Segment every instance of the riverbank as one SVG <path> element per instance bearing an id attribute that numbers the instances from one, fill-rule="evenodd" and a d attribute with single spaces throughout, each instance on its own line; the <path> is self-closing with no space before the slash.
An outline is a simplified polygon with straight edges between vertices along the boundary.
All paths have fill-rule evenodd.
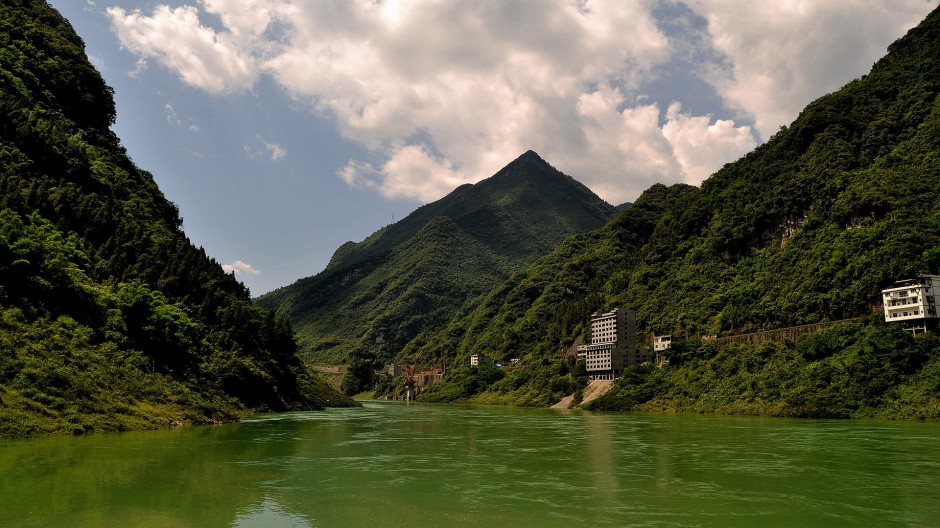
<path id="1" fill-rule="evenodd" d="M 609 392 L 584 407 L 595 410 L 677 411 L 715 414 L 819 418 L 871 418 L 901 420 L 940 420 L 940 338 L 932 334 L 922 334 L 914 337 L 893 325 L 879 324 L 845 323 L 802 338 L 798 344 L 769 342 L 756 345 L 745 344 L 725 346 L 719 350 L 706 342 L 688 341 L 672 351 L 671 364 L 663 368 L 647 365 L 628 368 Z"/>
<path id="2" fill-rule="evenodd" d="M 551 407 L 557 409 L 569 409 L 575 406 L 588 404 L 607 393 L 613 386 L 613 380 L 592 380 L 584 389 L 567 396 Z M 579 398 L 579 392 L 581 397 Z"/>
<path id="3" fill-rule="evenodd" d="M 844 323 L 801 337 L 799 341 L 730 344 L 719 348 L 710 342 L 692 339 L 674 344 L 668 355 L 671 361 L 663 365 L 646 364 L 628 367 L 607 392 L 579 406 L 588 410 L 672 412 L 810 418 L 873 418 L 897 420 L 940 420 L 940 337 L 930 333 L 913 336 L 896 326 L 874 319 Z M 560 358 L 553 361 L 530 362 L 525 368 L 476 370 L 461 366 L 450 371 L 447 379 L 422 394 L 419 401 L 450 403 L 457 402 L 530 407 L 551 407 L 587 384 L 584 371 Z"/>

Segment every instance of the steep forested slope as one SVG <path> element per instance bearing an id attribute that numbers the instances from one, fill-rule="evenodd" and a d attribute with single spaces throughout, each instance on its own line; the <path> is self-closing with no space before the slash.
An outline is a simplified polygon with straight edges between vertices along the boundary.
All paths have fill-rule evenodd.
<path id="1" fill-rule="evenodd" d="M 380 230 L 359 244 L 349 242 L 338 249 L 325 271 L 258 298 L 257 303 L 291 319 L 311 357 L 321 361 L 344 361 L 351 355 L 389 361 L 407 345 L 422 342 L 424 336 L 472 309 L 480 299 L 513 272 L 549 251 L 567 235 L 600 227 L 616 210 L 572 178 L 560 173 L 530 150 L 495 175 L 475 185 L 464 185 L 440 200 L 424 206 L 397 223 Z"/>
<path id="2" fill-rule="evenodd" d="M 173 423 L 230 420 L 249 409 L 301 409 L 349 402 L 311 375 L 298 358 L 291 327 L 251 303 L 246 289 L 184 236 L 177 208 L 165 199 L 150 175 L 133 165 L 110 128 L 116 114 L 111 91 L 85 57 L 83 42 L 57 12 L 40 0 L 5 0 L 0 6 L 0 290 L 0 436 L 151 427 Z"/>
<path id="3" fill-rule="evenodd" d="M 940 13 L 936 12 L 894 44 L 868 75 L 810 104 L 795 121 L 753 152 L 716 173 L 698 189 L 669 189 L 674 198 L 657 216 L 647 216 L 645 202 L 667 190 L 651 188 L 636 204 L 600 231 L 574 239 L 505 284 L 472 314 L 432 339 L 420 352 L 426 356 L 456 351 L 462 365 L 465 354 L 482 350 L 502 359 L 515 354 L 552 370 L 556 385 L 524 379 L 529 373 L 513 373 L 492 386 L 492 400 L 542 404 L 578 384 L 558 361 L 558 353 L 584 333 L 590 311 L 619 305 L 636 309 L 640 326 L 650 332 L 692 336 L 733 334 L 872 314 L 878 310 L 880 288 L 892 281 L 940 269 Z M 863 406 L 887 408 L 902 384 L 917 385 L 930 405 L 936 405 L 936 387 L 913 379 L 937 367 L 936 349 L 890 328 L 871 330 L 865 324 L 841 330 L 854 335 L 819 339 L 840 342 L 843 346 L 819 346 L 824 352 L 790 346 L 757 352 L 745 346 L 737 351 L 752 358 L 750 367 L 761 371 L 772 356 L 779 363 L 775 372 L 791 372 L 796 378 L 776 380 L 791 388 L 804 382 L 810 393 L 837 379 L 852 380 L 877 393 Z M 704 387 L 691 382 L 728 365 L 729 355 L 716 358 L 717 348 L 692 342 L 685 347 L 691 362 L 666 368 L 657 375 L 678 377 L 649 389 L 642 397 L 619 392 L 623 408 L 662 398 L 682 407 L 704 394 Z M 765 399 L 764 404 L 740 409 L 769 409 L 788 393 L 762 393 L 744 377 L 741 385 L 722 394 L 732 402 L 738 397 Z M 437 388 L 437 398 L 465 397 L 471 393 L 454 370 L 451 384 Z M 883 368 L 877 390 L 866 384 L 873 364 Z M 850 408 L 835 415 L 850 415 L 862 405 L 854 394 L 845 398 Z M 644 385 L 631 375 L 620 387 Z M 810 411 L 792 411 L 798 415 L 815 415 Z"/>

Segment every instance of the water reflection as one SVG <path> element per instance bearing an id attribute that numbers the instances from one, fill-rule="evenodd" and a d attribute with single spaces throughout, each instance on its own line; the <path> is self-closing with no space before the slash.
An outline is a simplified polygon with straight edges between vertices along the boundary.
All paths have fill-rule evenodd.
<path id="1" fill-rule="evenodd" d="M 611 415 L 600 414 L 602 415 L 588 415 L 583 417 L 586 428 L 586 443 L 583 462 L 586 466 L 590 467 L 593 475 L 593 487 L 596 491 L 598 499 L 608 503 L 617 500 L 617 492 L 620 488 L 619 476 L 619 455 L 623 453 L 618 453 L 613 442 L 610 420 L 613 419 Z"/>
<path id="2" fill-rule="evenodd" d="M 296 528 L 312 528 L 313 524 L 301 516 L 288 511 L 283 506 L 272 500 L 267 498 L 260 504 L 254 505 L 238 515 L 232 524 L 232 528 L 268 528 L 273 527 Z"/>
<path id="3" fill-rule="evenodd" d="M 68 438 L 54 438 L 0 444 L 0 526 L 369 526 L 567 526 L 588 522 L 595 526 L 795 526 L 931 525 L 940 515 L 940 447 L 936 444 L 940 424 L 913 424 L 779 420 L 717 417 L 605 414 L 529 409 L 412 405 L 369 402 L 365 408 L 254 417 L 238 425 Z"/>

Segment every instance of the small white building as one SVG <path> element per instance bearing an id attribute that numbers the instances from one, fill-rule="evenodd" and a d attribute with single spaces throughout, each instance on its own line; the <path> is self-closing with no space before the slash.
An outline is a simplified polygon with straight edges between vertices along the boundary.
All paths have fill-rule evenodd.
<path id="1" fill-rule="evenodd" d="M 478 366 L 485 362 L 489 358 L 485 354 L 479 353 L 475 353 L 470 356 L 470 366 Z"/>
<path id="2" fill-rule="evenodd" d="M 665 335 L 661 336 L 654 336 L 654 347 L 653 345 L 654 352 L 658 354 L 670 348 L 673 340 L 673 336 L 669 335 Z"/>
<path id="3" fill-rule="evenodd" d="M 662 335 L 660 336 L 654 336 L 653 348 L 656 362 L 657 364 L 661 364 L 664 362 L 668 362 L 668 358 L 665 355 L 665 351 L 671 348 L 672 344 L 676 342 L 683 341 L 685 337 L 670 335 Z"/>
<path id="4" fill-rule="evenodd" d="M 926 332 L 928 328 L 936 328 L 938 323 L 937 303 L 936 299 L 940 296 L 940 276 L 934 275 L 925 275 L 912 279 L 899 281 L 889 288 L 882 290 L 882 294 L 884 306 L 884 314 L 886 322 L 895 322 L 901 324 L 904 329 L 915 334 Z"/>

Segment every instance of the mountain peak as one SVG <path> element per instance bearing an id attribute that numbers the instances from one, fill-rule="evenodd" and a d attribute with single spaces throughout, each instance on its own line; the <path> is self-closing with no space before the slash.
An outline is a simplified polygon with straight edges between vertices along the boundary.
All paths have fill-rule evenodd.
<path id="1" fill-rule="evenodd" d="M 324 272 L 257 299 L 258 303 L 290 317 L 306 350 L 321 360 L 340 361 L 364 346 L 384 360 L 390 360 L 422 332 L 443 327 L 451 318 L 462 314 L 511 273 L 550 251 L 567 236 L 600 227 L 616 213 L 615 209 L 570 176 L 563 174 L 530 149 L 489 178 L 459 187 L 441 199 L 423 206 L 397 222 L 380 230 L 359 244 L 346 244 L 338 250 Z M 362 328 L 383 329 L 381 343 L 362 337 Z"/>
<path id="2" fill-rule="evenodd" d="M 535 151 L 531 150 L 527 150 L 527 151 L 518 157 L 516 161 L 528 160 L 529 161 L 539 161 L 547 164 L 544 159 L 539 156 Z"/>
<path id="3" fill-rule="evenodd" d="M 550 164 L 541 157 L 533 150 L 528 150 L 494 174 L 494 178 L 506 174 L 512 174 L 520 172 L 520 169 L 527 166 L 536 166 L 542 169 L 556 170 Z"/>

